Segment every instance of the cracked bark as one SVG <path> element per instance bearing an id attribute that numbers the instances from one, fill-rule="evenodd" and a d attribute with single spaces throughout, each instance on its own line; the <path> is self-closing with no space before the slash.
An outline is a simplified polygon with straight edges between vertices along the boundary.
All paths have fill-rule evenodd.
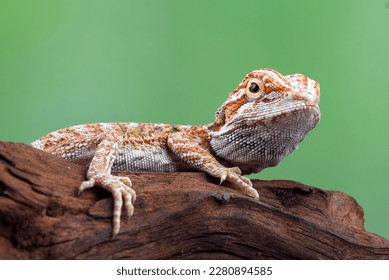
<path id="1" fill-rule="evenodd" d="M 252 180 L 261 197 L 259 201 L 243 196 L 230 185 L 218 186 L 218 180 L 201 173 L 137 173 L 129 174 L 138 196 L 135 206 L 135 215 L 128 220 L 122 216 L 121 231 L 115 239 L 111 239 L 112 215 L 112 199 L 109 193 L 97 188 L 85 191 L 78 198 L 77 190 L 84 177 L 86 168 L 37 150 L 28 145 L 11 143 L 0 143 L 0 259 L 389 259 L 389 241 L 364 229 L 363 210 L 352 197 L 340 192 L 323 190 L 292 181 L 280 180 L 268 181 Z"/>

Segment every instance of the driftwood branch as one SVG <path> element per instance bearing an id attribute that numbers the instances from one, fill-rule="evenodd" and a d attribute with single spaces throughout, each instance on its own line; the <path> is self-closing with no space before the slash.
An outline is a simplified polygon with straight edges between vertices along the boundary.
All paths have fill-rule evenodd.
<path id="1" fill-rule="evenodd" d="M 241 195 L 230 185 L 219 186 L 217 180 L 201 173 L 146 173 L 129 174 L 138 196 L 135 206 L 135 215 L 128 220 L 123 216 L 120 233 L 115 239 L 111 238 L 111 219 L 112 199 L 109 193 L 97 188 L 86 191 L 77 197 L 77 188 L 84 179 L 86 168 L 37 150 L 28 145 L 11 143 L 0 143 L 0 259 L 389 259 L 389 241 L 364 230 L 363 210 L 354 199 L 341 192 L 326 191 L 291 181 L 266 181 L 254 180 L 254 186 L 261 196 L 259 201 Z"/>

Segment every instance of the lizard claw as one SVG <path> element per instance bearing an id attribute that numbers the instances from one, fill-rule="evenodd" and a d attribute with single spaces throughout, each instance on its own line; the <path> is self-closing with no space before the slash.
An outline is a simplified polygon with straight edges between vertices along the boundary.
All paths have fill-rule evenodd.
<path id="1" fill-rule="evenodd" d="M 241 175 L 241 170 L 237 167 L 234 167 L 230 168 L 225 168 L 222 172 L 221 176 L 220 177 L 221 181 L 220 184 L 225 180 L 227 180 L 231 182 L 239 188 L 245 195 L 258 199 L 259 197 L 257 190 L 256 190 L 252 187 L 252 183 L 251 180 Z"/>

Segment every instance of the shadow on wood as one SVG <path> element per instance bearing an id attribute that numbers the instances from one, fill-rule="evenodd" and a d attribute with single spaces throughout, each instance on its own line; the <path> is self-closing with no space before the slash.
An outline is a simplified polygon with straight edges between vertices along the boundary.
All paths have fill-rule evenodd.
<path id="1" fill-rule="evenodd" d="M 117 238 L 111 239 L 112 221 L 112 199 L 109 193 L 96 187 L 77 196 L 77 190 L 84 177 L 86 168 L 37 150 L 25 144 L 0 143 L 0 259 L 389 259 L 389 241 L 364 230 L 363 210 L 350 196 L 340 192 L 322 190 L 295 182 L 278 180 L 272 181 L 252 180 L 261 197 L 259 201 L 243 196 L 230 185 L 219 186 L 217 180 L 201 173 L 141 173 L 129 174 L 138 195 L 133 216 L 129 219 L 122 217 L 121 229 Z"/>

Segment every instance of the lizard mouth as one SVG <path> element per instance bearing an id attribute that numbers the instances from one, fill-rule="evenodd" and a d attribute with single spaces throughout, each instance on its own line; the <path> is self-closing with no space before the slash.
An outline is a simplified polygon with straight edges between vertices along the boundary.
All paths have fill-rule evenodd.
<path id="1" fill-rule="evenodd" d="M 298 103 L 292 108 L 289 106 L 280 106 L 274 110 L 274 108 L 267 110 L 261 110 L 261 114 L 259 115 L 255 112 L 231 121 L 230 124 L 222 128 L 220 132 L 222 133 L 228 133 L 242 127 L 248 127 L 260 126 L 271 127 L 272 125 L 279 124 L 283 123 L 285 121 L 286 123 L 295 118 L 299 120 L 300 125 L 306 125 L 313 128 L 319 123 L 320 119 L 320 110 L 317 105 L 313 104 Z"/>

